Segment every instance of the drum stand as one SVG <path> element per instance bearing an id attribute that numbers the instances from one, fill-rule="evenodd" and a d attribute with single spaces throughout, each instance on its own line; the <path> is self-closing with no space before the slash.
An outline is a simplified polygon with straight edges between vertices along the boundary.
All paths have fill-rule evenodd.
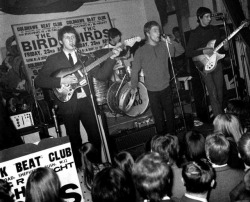
<path id="1" fill-rule="evenodd" d="M 181 110 L 181 113 L 182 117 L 185 130 L 186 133 L 187 131 L 187 129 L 185 117 L 182 104 L 180 96 L 178 87 L 177 82 L 176 76 L 173 64 L 171 57 L 171 56 L 168 43 L 167 38 L 166 40 L 166 44 L 169 56 L 170 63 L 173 76 L 173 77 L 170 81 L 173 79 L 174 79 L 174 82 L 176 89 L 178 100 L 179 105 Z"/>
<path id="2" fill-rule="evenodd" d="M 103 145 L 104 155 L 106 159 L 107 162 L 111 163 L 111 159 L 108 147 L 106 138 L 105 136 L 105 132 L 102 124 L 102 120 L 101 115 L 97 114 L 96 104 L 95 103 L 93 93 L 91 88 L 90 83 L 88 76 L 88 74 L 85 68 L 82 69 L 84 69 L 84 73 L 87 83 L 87 85 L 89 89 L 91 100 L 94 111 L 95 116 L 98 128 L 101 139 L 102 145 Z M 84 68 L 84 64 L 80 57 L 76 49 L 76 55 L 78 60 L 82 65 Z M 92 135 L 90 134 L 89 134 L 87 135 Z M 102 151 L 102 146 L 101 149 Z"/>

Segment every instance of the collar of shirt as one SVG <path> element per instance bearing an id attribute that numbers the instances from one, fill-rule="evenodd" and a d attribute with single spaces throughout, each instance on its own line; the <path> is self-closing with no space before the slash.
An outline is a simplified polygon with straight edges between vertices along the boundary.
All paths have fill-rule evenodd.
<path id="1" fill-rule="evenodd" d="M 67 58 L 69 59 L 69 53 L 70 53 L 73 59 L 74 65 L 77 61 L 77 57 L 75 51 L 70 52 L 65 50 L 63 50 Z"/>
<path id="2" fill-rule="evenodd" d="M 215 168 L 224 167 L 228 165 L 226 164 L 220 165 L 212 164 L 212 167 Z"/>
<path id="3" fill-rule="evenodd" d="M 197 200 L 204 202 L 208 202 L 207 199 L 195 196 L 191 195 L 187 193 L 185 193 L 185 196 L 192 199 Z"/>
<path id="4" fill-rule="evenodd" d="M 165 196 L 161 199 L 164 200 L 170 200 L 170 197 L 166 196 Z M 145 199 L 143 202 L 149 202 L 150 200 Z"/>

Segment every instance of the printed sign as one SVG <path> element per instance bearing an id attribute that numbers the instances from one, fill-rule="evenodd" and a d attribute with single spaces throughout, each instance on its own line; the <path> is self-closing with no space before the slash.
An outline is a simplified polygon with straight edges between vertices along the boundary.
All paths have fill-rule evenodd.
<path id="1" fill-rule="evenodd" d="M 60 45 L 58 41 L 57 34 L 58 30 L 64 26 L 68 25 L 74 27 L 78 33 L 80 38 L 80 43 L 79 52 L 91 52 L 99 49 L 103 47 L 107 43 L 108 37 L 107 33 L 111 26 L 110 19 L 108 13 L 101 13 L 99 14 L 95 14 L 84 16 L 80 16 L 60 19 L 43 21 L 13 25 L 12 24 L 13 33 L 15 34 L 18 45 L 27 71 L 28 77 L 31 81 L 35 78 L 38 73 L 39 69 L 42 67 L 48 56 L 57 52 L 60 51 Z"/>
<path id="2" fill-rule="evenodd" d="M 25 188 L 27 180 L 31 172 L 35 169 L 39 167 L 48 167 L 54 170 L 58 175 L 61 182 L 61 187 L 62 195 L 65 199 L 65 201 L 72 202 L 79 202 L 83 201 L 82 193 L 76 169 L 70 144 L 67 136 L 59 139 L 64 139 L 68 140 L 62 143 L 55 146 L 49 146 L 49 148 L 39 150 L 39 144 L 38 146 L 30 144 L 23 145 L 19 148 L 20 152 L 14 148 L 9 149 L 8 153 L 16 153 L 18 157 L 14 157 L 11 159 L 0 163 L 0 179 L 4 179 L 10 183 L 12 187 L 12 191 L 15 195 L 15 201 L 20 202 L 25 201 Z M 58 141 L 58 138 L 46 140 L 50 142 L 54 141 Z M 20 155 L 20 153 L 25 153 L 28 155 Z M 31 150 L 34 152 L 27 152 Z"/>

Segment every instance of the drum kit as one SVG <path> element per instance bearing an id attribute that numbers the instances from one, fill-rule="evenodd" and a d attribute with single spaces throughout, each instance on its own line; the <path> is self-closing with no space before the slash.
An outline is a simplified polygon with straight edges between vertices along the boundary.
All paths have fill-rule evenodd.
<path id="1" fill-rule="evenodd" d="M 147 109 L 149 105 L 149 102 L 147 90 L 144 84 L 144 77 L 143 73 L 140 73 L 139 81 L 136 94 L 132 95 L 131 94 L 130 82 L 131 76 L 131 67 L 129 66 L 119 65 L 114 68 L 114 73 L 111 79 L 112 80 L 112 84 L 108 81 L 100 81 L 94 78 L 93 81 L 94 88 L 96 99 L 98 105 L 102 105 L 107 104 L 109 110 L 112 114 L 119 115 L 124 115 L 132 117 L 138 116 L 144 113 Z"/>

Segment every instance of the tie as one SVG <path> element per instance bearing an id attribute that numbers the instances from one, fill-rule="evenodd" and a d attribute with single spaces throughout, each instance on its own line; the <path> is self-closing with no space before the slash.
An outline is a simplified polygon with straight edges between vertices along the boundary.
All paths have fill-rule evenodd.
<path id="1" fill-rule="evenodd" d="M 70 53 L 69 54 L 69 61 L 72 66 L 74 66 L 73 58 L 72 57 Z"/>

